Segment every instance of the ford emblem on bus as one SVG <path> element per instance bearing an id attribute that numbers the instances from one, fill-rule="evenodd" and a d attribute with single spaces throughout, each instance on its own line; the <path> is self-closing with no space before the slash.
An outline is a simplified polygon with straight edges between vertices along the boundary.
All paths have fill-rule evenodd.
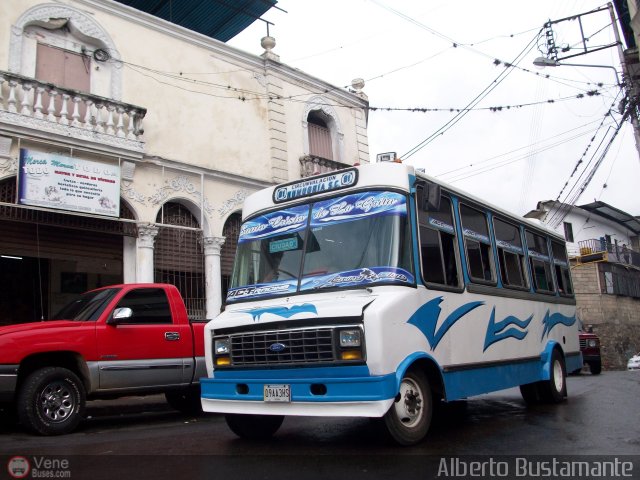
<path id="1" fill-rule="evenodd" d="M 277 353 L 281 352 L 286 349 L 286 345 L 282 343 L 274 343 L 269 346 L 269 350 L 273 352 Z"/>
<path id="2" fill-rule="evenodd" d="M 358 170 L 354 168 L 350 168 L 289 183 L 276 188 L 273 193 L 273 199 L 274 203 L 279 203 L 309 196 L 316 194 L 338 190 L 356 185 L 358 180 Z"/>

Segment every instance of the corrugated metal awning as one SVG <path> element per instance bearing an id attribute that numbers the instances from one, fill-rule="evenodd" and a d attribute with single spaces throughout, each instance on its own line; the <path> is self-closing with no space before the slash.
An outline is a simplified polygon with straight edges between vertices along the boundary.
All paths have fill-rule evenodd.
<path id="1" fill-rule="evenodd" d="M 225 42 L 229 40 L 241 32 L 276 4 L 278 0 L 114 0 L 120 3 L 126 5 L 191 30 Z"/>
<path id="2" fill-rule="evenodd" d="M 630 230 L 636 235 L 640 235 L 640 219 L 639 219 L 604 202 L 597 201 L 592 203 L 579 206 L 581 209 L 592 212 L 602 217 L 610 220 L 622 225 Z"/>

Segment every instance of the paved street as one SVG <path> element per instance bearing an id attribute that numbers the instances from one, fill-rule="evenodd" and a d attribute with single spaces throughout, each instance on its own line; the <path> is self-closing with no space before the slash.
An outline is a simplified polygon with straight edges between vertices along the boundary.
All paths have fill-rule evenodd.
<path id="1" fill-rule="evenodd" d="M 512 389 L 447 406 L 436 418 L 426 441 L 414 447 L 404 448 L 393 445 L 378 434 L 377 425 L 367 419 L 321 418 L 287 418 L 280 430 L 270 442 L 251 442 L 239 439 L 228 429 L 222 416 L 214 415 L 192 418 L 173 411 L 165 404 L 163 396 L 126 398 L 115 401 L 93 401 L 87 409 L 88 418 L 75 433 L 61 437 L 30 436 L 18 426 L 4 420 L 0 427 L 0 456 L 85 456 L 86 468 L 91 468 L 90 464 L 113 461 L 114 456 L 129 455 L 150 463 L 179 462 L 182 468 L 216 464 L 218 469 L 261 468 L 267 458 L 272 468 L 311 460 L 325 466 L 321 459 L 331 459 L 332 466 L 354 457 L 377 465 L 383 458 L 413 462 L 423 457 L 433 460 L 444 456 L 463 455 L 638 455 L 640 451 L 640 408 L 640 372 L 605 372 L 598 377 L 587 374 L 568 377 L 569 401 L 560 405 L 526 408 L 517 389 Z M 116 457 L 128 462 L 134 457 Z"/>

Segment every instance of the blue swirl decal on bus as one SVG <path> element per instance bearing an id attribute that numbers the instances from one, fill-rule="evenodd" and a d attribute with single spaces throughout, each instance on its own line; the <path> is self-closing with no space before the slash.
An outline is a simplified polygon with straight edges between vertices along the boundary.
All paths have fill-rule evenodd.
<path id="1" fill-rule="evenodd" d="M 436 329 L 441 312 L 440 304 L 443 300 L 443 297 L 436 297 L 420 307 L 409 319 L 407 323 L 415 326 L 425 335 L 432 351 L 434 350 L 450 328 L 459 320 L 476 308 L 484 304 L 486 302 L 478 301 L 470 302 L 461 306 L 449 314 L 438 329 Z"/>
<path id="2" fill-rule="evenodd" d="M 543 330 L 541 340 L 544 339 L 545 335 L 548 336 L 553 328 L 557 325 L 561 324 L 567 326 L 572 326 L 576 322 L 576 318 L 575 314 L 572 316 L 566 316 L 558 312 L 551 314 L 548 309 L 543 320 L 544 329 Z"/>
<path id="3" fill-rule="evenodd" d="M 306 227 L 308 216 L 309 206 L 299 206 L 260 216 L 244 223 L 241 228 L 238 243 L 261 239 L 271 236 L 280 234 L 297 232 L 302 230 Z"/>
<path id="4" fill-rule="evenodd" d="M 495 305 L 492 310 L 489 323 L 486 334 L 483 352 L 487 350 L 491 345 L 507 338 L 514 338 L 520 340 L 524 339 L 528 333 L 527 328 L 533 317 L 533 315 L 529 316 L 526 320 L 521 320 L 514 316 L 508 316 L 501 321 L 497 322 L 495 320 Z"/>
<path id="5" fill-rule="evenodd" d="M 297 280 L 293 279 L 276 283 L 267 283 L 251 285 L 230 289 L 227 294 L 227 301 L 231 302 L 241 299 L 260 298 L 260 297 L 284 294 L 292 293 L 296 291 L 297 284 Z"/>
<path id="6" fill-rule="evenodd" d="M 411 273 L 401 268 L 393 267 L 374 267 L 370 268 L 362 268 L 354 270 L 336 273 L 312 276 L 308 276 L 302 279 L 300 291 L 337 287 L 343 287 L 360 286 L 375 283 L 385 282 L 402 283 L 414 283 L 414 277 Z"/>
<path id="7" fill-rule="evenodd" d="M 270 314 L 284 318 L 289 318 L 300 313 L 308 313 L 317 315 L 317 308 L 312 304 L 306 303 L 299 305 L 294 305 L 290 307 L 282 306 L 273 307 L 257 308 L 246 310 L 242 310 L 241 312 L 250 314 L 253 318 L 254 321 L 259 321 L 261 316 L 265 314 Z"/>
<path id="8" fill-rule="evenodd" d="M 364 193 L 353 194 L 325 201 L 316 202 L 313 207 L 311 222 L 311 228 L 319 227 L 331 224 L 356 220 L 364 217 L 386 215 L 406 215 L 406 199 L 404 195 L 393 192 L 368 192 Z"/>

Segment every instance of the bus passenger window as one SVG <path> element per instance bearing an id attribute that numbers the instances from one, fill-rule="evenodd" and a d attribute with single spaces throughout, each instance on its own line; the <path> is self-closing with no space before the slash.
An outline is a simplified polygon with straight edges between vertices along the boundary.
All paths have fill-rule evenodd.
<path id="1" fill-rule="evenodd" d="M 540 235 L 534 233 L 526 230 L 526 240 L 532 274 L 534 283 L 534 287 L 537 292 L 552 293 L 555 291 L 553 281 L 550 258 L 546 238 Z"/>
<path id="2" fill-rule="evenodd" d="M 431 210 L 427 212 L 420 211 L 420 224 L 419 228 L 422 263 L 422 271 L 425 282 L 453 287 L 459 287 L 458 267 L 457 263 L 455 231 L 453 220 L 451 202 L 449 198 L 441 196 L 440 207 L 437 211 Z"/>
<path id="3" fill-rule="evenodd" d="M 464 236 L 464 240 L 470 279 L 475 282 L 495 284 L 495 277 L 493 267 L 493 257 L 488 228 L 487 218 L 485 213 L 462 204 L 460 207 L 460 214 Z"/>
<path id="4" fill-rule="evenodd" d="M 569 266 L 566 248 L 560 242 L 551 241 L 555 273 L 559 294 L 567 296 L 571 296 L 574 294 L 569 270 Z"/>
<path id="5" fill-rule="evenodd" d="M 503 286 L 510 288 L 528 288 L 525 259 L 520 230 L 517 226 L 494 217 L 494 230 L 499 260 L 499 267 Z"/>

